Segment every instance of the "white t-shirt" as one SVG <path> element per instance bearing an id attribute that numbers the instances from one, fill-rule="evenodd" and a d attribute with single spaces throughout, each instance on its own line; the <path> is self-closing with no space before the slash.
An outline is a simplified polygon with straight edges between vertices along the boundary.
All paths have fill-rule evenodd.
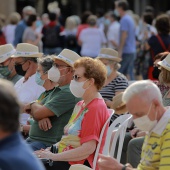
<path id="1" fill-rule="evenodd" d="M 33 101 L 37 100 L 41 93 L 45 91 L 44 87 L 38 85 L 35 81 L 35 74 L 30 77 L 29 78 L 26 82 L 22 82 L 24 81 L 24 77 L 17 81 L 17 82 L 14 87 L 15 87 L 16 92 L 18 96 L 20 102 L 24 104 L 28 104 Z M 22 113 L 20 117 L 20 123 L 22 124 L 26 124 L 29 117 L 29 114 L 23 113 Z"/>
<path id="2" fill-rule="evenodd" d="M 120 26 L 119 22 L 115 21 L 109 26 L 109 28 L 107 34 L 108 46 L 109 48 L 116 49 L 116 48 L 112 43 L 111 41 L 113 41 L 117 44 L 119 45 L 120 31 Z"/>
<path id="3" fill-rule="evenodd" d="M 15 33 L 16 25 L 12 25 L 10 24 L 5 27 L 3 29 L 7 44 L 13 44 L 14 39 L 15 35 Z"/>
<path id="4" fill-rule="evenodd" d="M 83 30 L 80 34 L 79 39 L 82 43 L 81 50 L 81 55 L 83 56 L 87 56 L 95 58 L 99 54 L 101 47 L 102 49 L 102 44 L 106 43 L 106 38 L 103 31 L 98 28 L 87 28 Z"/>

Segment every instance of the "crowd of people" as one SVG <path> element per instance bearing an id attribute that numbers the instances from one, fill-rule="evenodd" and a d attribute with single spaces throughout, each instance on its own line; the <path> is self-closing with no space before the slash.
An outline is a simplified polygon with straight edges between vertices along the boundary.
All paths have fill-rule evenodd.
<path id="1" fill-rule="evenodd" d="M 61 14 L 51 11 L 47 14 L 43 14 L 41 18 L 36 14 L 36 10 L 30 6 L 24 7 L 22 20 L 18 13 L 12 13 L 9 18 L 9 24 L 4 25 L 0 23 L 1 28 L 0 37 L 5 40 L 0 42 L 0 122 L 0 170 L 12 170 L 21 169 L 52 170 L 56 169 L 67 170 L 74 164 L 80 164 L 93 169 L 93 160 L 103 126 L 108 119 L 110 120 L 103 134 L 96 170 L 130 170 L 135 168 L 139 170 L 153 170 L 157 169 L 166 170 L 170 169 L 170 149 L 169 145 L 170 135 L 170 109 L 170 55 L 169 51 L 170 39 L 170 17 L 166 14 L 161 14 L 154 18 L 154 11 L 152 7 L 147 7 L 141 18 L 129 10 L 128 1 L 120 0 L 115 3 L 115 10 L 107 12 L 104 16 L 97 16 L 88 11 L 84 12 L 81 19 L 74 15 L 67 18 L 64 27 L 61 23 Z M 110 124 L 124 114 L 132 114 L 133 120 L 126 130 L 120 162 L 108 156 L 102 155 L 108 129 Z M 140 75 L 145 80 L 129 81 Z M 114 114 L 110 115 L 109 109 L 114 109 Z M 114 140 L 114 131 L 111 138 Z"/>

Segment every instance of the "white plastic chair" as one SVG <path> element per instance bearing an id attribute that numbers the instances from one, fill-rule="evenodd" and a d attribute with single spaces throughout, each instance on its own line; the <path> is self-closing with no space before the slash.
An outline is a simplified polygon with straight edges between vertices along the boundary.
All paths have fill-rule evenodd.
<path id="1" fill-rule="evenodd" d="M 108 111 L 110 115 L 106 122 L 105 123 L 100 134 L 99 142 L 96 149 L 94 158 L 93 163 L 93 170 L 97 169 L 96 168 L 97 161 L 100 148 L 102 141 L 103 135 L 107 126 L 110 121 L 111 118 L 114 113 L 114 110 L 110 109 L 108 109 Z M 92 168 L 90 168 L 84 165 L 80 164 L 74 164 L 76 165 L 72 165 L 69 169 L 70 170 L 92 170 Z"/>
<path id="2" fill-rule="evenodd" d="M 129 123 L 132 118 L 132 115 L 130 114 L 125 114 L 120 116 L 114 121 L 113 122 L 110 126 L 107 133 L 105 145 L 103 150 L 103 154 L 106 155 L 110 155 L 108 156 L 114 157 L 115 150 L 118 138 L 119 138 L 119 144 L 117 153 L 117 157 L 116 158 L 119 163 L 120 161 L 122 150 L 124 139 L 127 127 Z M 111 145 L 111 150 L 110 147 L 110 143 L 113 130 L 114 132 L 115 130 L 115 134 Z"/>

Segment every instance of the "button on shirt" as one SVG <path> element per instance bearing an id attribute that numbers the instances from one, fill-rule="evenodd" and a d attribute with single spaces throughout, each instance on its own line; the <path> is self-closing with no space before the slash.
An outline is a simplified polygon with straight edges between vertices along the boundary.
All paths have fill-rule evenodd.
<path id="1" fill-rule="evenodd" d="M 28 104 L 33 101 L 37 100 L 38 98 L 41 94 L 41 93 L 45 91 L 45 89 L 41 86 L 38 85 L 35 81 L 35 74 L 31 76 L 28 80 L 24 82 L 25 78 L 24 77 L 19 80 L 15 85 L 16 86 L 14 86 L 20 102 L 24 104 Z M 22 124 L 26 124 L 27 122 L 28 117 L 29 119 L 29 114 L 23 113 L 22 112 L 20 122 Z"/>

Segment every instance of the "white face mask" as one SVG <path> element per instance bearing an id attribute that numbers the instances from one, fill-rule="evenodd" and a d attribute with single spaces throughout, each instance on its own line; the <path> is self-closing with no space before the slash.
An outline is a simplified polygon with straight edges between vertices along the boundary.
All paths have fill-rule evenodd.
<path id="1" fill-rule="evenodd" d="M 157 123 L 156 117 L 157 119 L 157 111 L 155 115 L 155 120 L 153 121 L 150 120 L 148 116 L 149 113 L 151 108 L 152 104 L 151 105 L 147 114 L 148 115 L 143 116 L 139 118 L 137 118 L 133 120 L 136 126 L 141 130 L 150 132 L 156 125 Z"/>
<path id="2" fill-rule="evenodd" d="M 61 75 L 59 69 L 57 67 L 53 66 L 52 67 L 48 72 L 48 79 L 54 82 L 58 82 L 60 78 Z"/>
<path id="3" fill-rule="evenodd" d="M 74 80 L 71 80 L 70 86 L 70 90 L 73 95 L 78 98 L 82 98 L 82 97 L 84 94 L 86 90 L 86 89 L 83 88 L 83 86 L 87 80 L 82 82 L 78 82 Z"/>

